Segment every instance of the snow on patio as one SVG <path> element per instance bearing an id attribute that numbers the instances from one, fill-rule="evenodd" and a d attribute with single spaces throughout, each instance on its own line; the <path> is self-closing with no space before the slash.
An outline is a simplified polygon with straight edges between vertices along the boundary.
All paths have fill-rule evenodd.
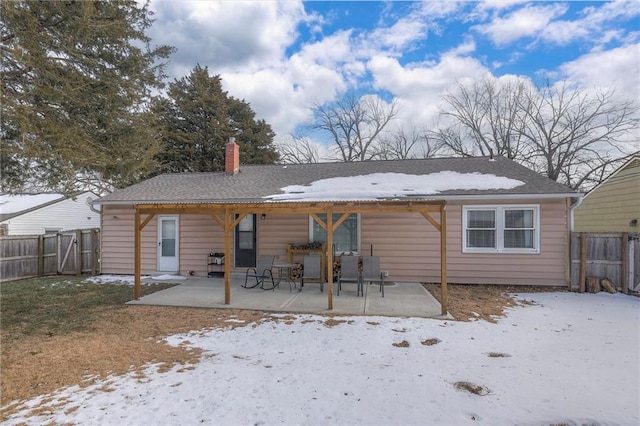
<path id="1" fill-rule="evenodd" d="M 616 294 L 536 293 L 517 296 L 533 303 L 514 308 L 496 324 L 480 321 L 468 323 L 411 318 L 361 317 L 334 317 L 338 324 L 327 323 L 327 317 L 308 315 L 286 315 L 293 321 L 268 321 L 244 327 L 204 330 L 168 337 L 168 343 L 203 348 L 203 360 L 192 369 L 179 367 L 161 374 L 151 365 L 143 379 L 135 376 L 113 377 L 84 389 L 73 387 L 23 403 L 24 409 L 4 424 L 144 424 L 359 425 L 455 425 L 476 424 L 499 425 L 587 424 L 592 425 L 639 425 L 640 421 L 640 298 Z M 457 388 L 459 381 L 477 385 L 478 395 Z M 30 408 L 40 407 L 46 404 L 54 408 L 29 416 Z"/>

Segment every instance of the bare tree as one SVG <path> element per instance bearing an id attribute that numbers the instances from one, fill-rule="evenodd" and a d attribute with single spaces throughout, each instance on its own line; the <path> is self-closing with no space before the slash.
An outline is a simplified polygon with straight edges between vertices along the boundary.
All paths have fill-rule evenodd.
<path id="1" fill-rule="evenodd" d="M 430 158 L 435 156 L 438 152 L 440 148 L 436 140 L 428 136 L 426 131 L 419 131 L 414 127 L 409 130 L 403 128 L 393 132 L 384 135 L 381 139 L 377 150 L 376 158 L 383 159 L 400 159 L 423 158 Z"/>
<path id="2" fill-rule="evenodd" d="M 443 98 L 445 104 L 448 108 L 441 113 L 455 123 L 452 127 L 440 130 L 432 135 L 443 145 L 452 150 L 455 154 L 464 156 L 475 155 L 488 155 L 492 152 L 511 159 L 517 158 L 521 149 L 521 140 L 522 121 L 518 119 L 518 106 L 528 90 L 524 82 L 514 82 L 510 81 L 501 84 L 496 80 L 485 77 L 475 82 L 469 88 L 462 83 L 458 84 L 457 93 L 449 92 Z"/>
<path id="3" fill-rule="evenodd" d="M 395 100 L 388 106 L 378 97 L 369 95 L 358 98 L 351 94 L 343 99 L 328 105 L 315 105 L 315 123 L 311 126 L 313 130 L 318 130 L 328 133 L 334 146 L 334 152 L 337 158 L 345 162 L 372 160 L 376 155 L 375 143 L 379 143 L 380 137 L 385 128 L 397 114 L 397 106 Z"/>
<path id="4" fill-rule="evenodd" d="M 554 86 L 548 82 L 539 89 L 521 82 L 499 85 L 495 79 L 483 78 L 469 88 L 459 83 L 458 94 L 448 93 L 444 98 L 446 109 L 442 114 L 442 118 L 454 121 L 448 126 L 429 133 L 442 147 L 456 155 L 467 156 L 486 155 L 492 152 L 515 160 L 553 179 L 576 189 L 590 186 L 603 178 L 627 156 L 620 142 L 638 130 L 638 106 L 632 101 L 617 101 L 612 91 L 588 92 L 581 89 L 572 89 L 564 82 Z"/>
<path id="5" fill-rule="evenodd" d="M 529 92 L 520 107 L 524 126 L 522 134 L 529 149 L 528 155 L 522 158 L 523 163 L 554 180 L 562 182 L 573 188 L 587 187 L 600 182 L 615 167 L 627 157 L 621 146 L 620 141 L 638 129 L 638 106 L 632 101 L 615 101 L 614 91 L 601 91 L 590 93 L 580 89 L 570 90 L 566 83 L 555 86 L 548 83 L 537 92 Z"/>
<path id="6" fill-rule="evenodd" d="M 285 142 L 280 142 L 277 146 L 277 150 L 280 155 L 280 163 L 285 164 L 303 164 L 318 163 L 320 160 L 319 146 L 309 138 L 290 135 L 291 139 Z"/>

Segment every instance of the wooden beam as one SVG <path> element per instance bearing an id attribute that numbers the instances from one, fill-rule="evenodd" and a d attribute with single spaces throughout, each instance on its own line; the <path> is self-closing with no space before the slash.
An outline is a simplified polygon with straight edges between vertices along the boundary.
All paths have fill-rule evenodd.
<path id="1" fill-rule="evenodd" d="M 262 213 L 269 214 L 302 214 L 321 213 L 331 206 L 333 213 L 378 213 L 401 212 L 439 212 L 440 206 L 445 203 L 442 201 L 395 201 L 336 202 L 288 202 L 266 203 L 225 203 L 185 204 L 142 204 L 135 206 L 143 214 L 158 213 L 167 214 L 218 214 L 223 213 L 230 207 L 235 213 L 258 214 Z"/>
<path id="2" fill-rule="evenodd" d="M 447 251 L 446 244 L 447 246 L 446 223 L 446 207 L 444 204 L 440 209 L 440 231 L 441 265 L 441 309 L 442 315 L 446 315 L 448 311 L 448 299 L 447 276 Z"/>
<path id="3" fill-rule="evenodd" d="M 134 260 L 134 299 L 139 299 L 141 296 L 141 276 L 140 278 L 141 270 L 141 235 L 140 216 L 140 212 L 137 208 L 135 212 L 134 237 L 134 253 L 135 251 Z"/>
<path id="4" fill-rule="evenodd" d="M 327 228 L 327 264 L 326 266 L 327 270 L 327 285 L 328 307 L 329 311 L 333 309 L 333 241 L 333 213 L 331 208 L 327 208 L 326 214 L 327 220 L 326 224 Z"/>
<path id="5" fill-rule="evenodd" d="M 433 217 L 428 214 L 430 213 L 423 211 L 421 212 L 420 212 L 424 218 L 428 220 L 438 231 L 441 231 L 441 225 L 437 223 Z"/>
<path id="6" fill-rule="evenodd" d="M 225 228 L 225 224 L 223 220 L 219 218 L 217 214 L 213 213 L 215 214 L 211 214 L 211 216 L 218 225 L 224 230 Z"/>
<path id="7" fill-rule="evenodd" d="M 231 227 L 234 228 L 246 217 L 248 213 L 240 213 L 236 219 L 232 222 Z"/>
<path id="8" fill-rule="evenodd" d="M 155 213 L 150 213 L 140 225 L 140 230 L 144 229 L 145 226 L 155 217 Z"/>
<path id="9" fill-rule="evenodd" d="M 232 213 L 229 208 L 225 213 L 225 225 L 224 229 L 225 233 L 225 265 L 224 269 L 225 285 L 225 304 L 228 305 L 230 304 L 231 290 L 230 291 L 231 279 L 231 255 L 232 243 L 231 245 L 232 238 L 231 233 L 233 229 L 233 218 Z"/>
<path id="10" fill-rule="evenodd" d="M 325 222 L 314 212 L 313 212 L 309 214 L 314 220 L 323 230 L 327 231 L 327 226 Z"/>
<path id="11" fill-rule="evenodd" d="M 346 213 L 344 213 L 333 225 L 332 231 L 334 231 L 352 214 L 348 212 Z"/>

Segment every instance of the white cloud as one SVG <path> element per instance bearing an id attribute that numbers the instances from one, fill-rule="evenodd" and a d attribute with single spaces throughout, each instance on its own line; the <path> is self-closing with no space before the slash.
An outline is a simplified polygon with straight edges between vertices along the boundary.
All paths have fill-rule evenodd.
<path id="1" fill-rule="evenodd" d="M 582 12 L 582 18 L 573 21 L 565 20 L 560 20 L 552 22 L 540 33 L 540 38 L 543 42 L 564 45 L 576 40 L 583 40 L 596 45 L 600 45 L 616 40 L 622 40 L 625 36 L 625 32 L 617 28 L 607 29 L 607 26 L 621 19 L 629 19 L 640 14 L 640 8 L 634 6 L 628 1 L 616 1 L 612 2 L 606 2 L 600 7 L 593 6 L 585 8 Z"/>
<path id="2" fill-rule="evenodd" d="M 553 19 L 564 14 L 567 10 L 567 6 L 563 4 L 554 4 L 542 6 L 533 6 L 529 5 L 513 12 L 504 17 L 496 17 L 491 23 L 477 26 L 474 28 L 481 33 L 488 36 L 497 46 L 503 46 L 524 37 L 533 37 L 540 33 Z"/>
<path id="3" fill-rule="evenodd" d="M 386 90 L 396 95 L 400 113 L 410 126 L 423 127 L 435 119 L 438 112 L 442 94 L 454 87 L 458 80 L 468 78 L 474 79 L 488 73 L 487 69 L 476 59 L 469 57 L 462 57 L 446 54 L 441 57 L 439 62 L 434 62 L 402 66 L 396 59 L 380 56 L 372 58 L 367 65 L 373 76 L 375 88 Z"/>
<path id="4" fill-rule="evenodd" d="M 152 1 L 151 8 L 155 14 L 156 23 L 149 32 L 155 43 L 179 46 L 169 65 L 169 72 L 174 75 L 173 69 L 192 69 L 196 64 L 207 65 L 215 73 L 239 66 L 253 68 L 267 65 L 281 60 L 286 49 L 296 38 L 296 27 L 300 21 L 306 19 L 301 1 L 287 1 L 243 2 L 241 7 L 232 2 L 188 1 Z"/>
<path id="5" fill-rule="evenodd" d="M 640 42 L 632 45 L 617 48 L 606 51 L 599 51 L 587 54 L 573 61 L 565 63 L 560 69 L 566 75 L 568 79 L 584 87 L 589 88 L 596 86 L 605 89 L 616 89 L 617 93 L 637 100 L 640 99 Z"/>

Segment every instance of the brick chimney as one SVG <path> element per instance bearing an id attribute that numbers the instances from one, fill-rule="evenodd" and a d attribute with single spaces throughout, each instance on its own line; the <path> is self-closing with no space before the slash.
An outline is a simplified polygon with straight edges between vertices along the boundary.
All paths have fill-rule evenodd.
<path id="1" fill-rule="evenodd" d="M 239 145 L 235 143 L 235 137 L 230 137 L 228 142 L 225 147 L 225 172 L 232 175 L 237 173 L 239 171 L 240 163 Z"/>

